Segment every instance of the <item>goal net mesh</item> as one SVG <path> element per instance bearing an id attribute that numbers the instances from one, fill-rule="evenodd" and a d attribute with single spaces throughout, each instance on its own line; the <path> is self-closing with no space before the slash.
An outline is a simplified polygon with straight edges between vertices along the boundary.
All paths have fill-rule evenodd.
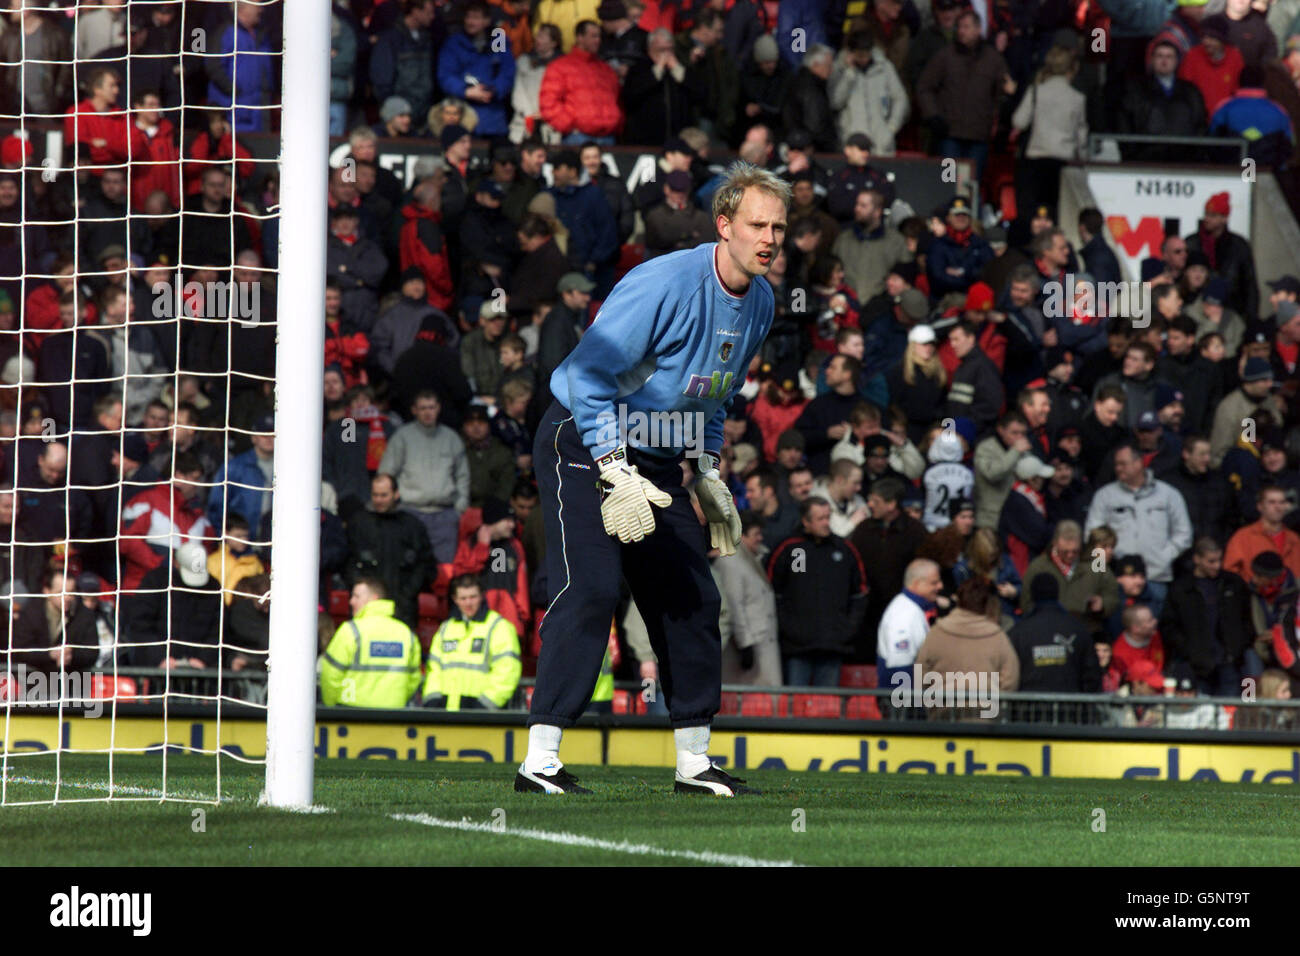
<path id="1" fill-rule="evenodd" d="M 20 0 L 0 25 L 0 524 L 2 546 L 0 704 L 3 709 L 0 805 L 116 800 L 221 801 L 223 764 L 264 762 L 276 321 L 281 0 L 236 3 L 219 0 L 90 3 Z"/>

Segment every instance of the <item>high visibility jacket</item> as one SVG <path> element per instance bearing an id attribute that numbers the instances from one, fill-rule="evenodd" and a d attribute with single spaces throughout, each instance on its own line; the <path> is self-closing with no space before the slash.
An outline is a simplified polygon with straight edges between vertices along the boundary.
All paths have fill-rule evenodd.
<path id="1" fill-rule="evenodd" d="M 434 703 L 449 710 L 460 710 L 462 696 L 474 699 L 488 709 L 502 708 L 516 691 L 521 674 L 520 647 L 516 630 L 508 620 L 484 604 L 476 618 L 465 620 L 457 612 L 441 626 L 431 642 L 426 659 L 426 675 L 422 694 L 425 705 Z"/>
<path id="2" fill-rule="evenodd" d="M 602 662 L 600 672 L 590 701 L 595 703 L 613 700 L 614 680 L 610 652 L 607 646 Z"/>
<path id="3" fill-rule="evenodd" d="M 325 652 L 320 674 L 322 700 L 325 705 L 345 705 L 375 708 L 402 708 L 409 702 L 420 685 L 420 642 L 408 626 L 394 618 L 394 602 L 390 600 L 374 600 L 362 607 L 356 618 L 338 627 Z"/>

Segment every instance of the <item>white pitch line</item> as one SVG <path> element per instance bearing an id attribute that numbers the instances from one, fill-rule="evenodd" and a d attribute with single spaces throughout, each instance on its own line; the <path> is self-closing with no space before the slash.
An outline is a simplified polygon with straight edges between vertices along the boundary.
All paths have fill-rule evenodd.
<path id="1" fill-rule="evenodd" d="M 10 774 L 6 779 L 10 783 L 52 786 L 57 785 L 61 788 L 89 790 L 162 798 L 166 797 L 198 800 L 206 802 L 214 802 L 214 798 L 210 795 L 181 790 L 164 791 L 151 788 L 114 783 L 111 787 L 107 781 L 94 781 L 82 782 L 65 780 L 61 782 L 51 779 L 30 777 Z M 229 796 L 222 798 L 222 802 L 234 802 L 237 798 Z"/>
<path id="2" fill-rule="evenodd" d="M 467 820 L 451 820 L 434 817 L 427 814 L 392 814 L 391 819 L 440 828 L 518 837 L 565 845 L 591 848 L 632 855 L 677 858 L 724 866 L 755 867 L 791 867 L 800 865 L 791 860 L 777 861 L 707 851 L 673 850 L 646 844 L 634 844 L 627 841 L 614 842 L 561 831 L 550 831 L 522 828 L 499 828 L 491 823 L 477 823 Z"/>

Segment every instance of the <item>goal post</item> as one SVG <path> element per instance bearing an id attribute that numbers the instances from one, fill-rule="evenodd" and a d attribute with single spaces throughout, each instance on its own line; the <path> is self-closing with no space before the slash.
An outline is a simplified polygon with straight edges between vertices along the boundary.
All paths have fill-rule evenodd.
<path id="1" fill-rule="evenodd" d="M 313 780 L 323 404 L 324 302 L 327 223 L 326 214 L 331 18 L 318 0 L 285 0 L 281 126 L 278 315 L 275 398 L 276 445 L 272 521 L 272 564 L 265 802 L 279 808 L 311 805 Z"/>

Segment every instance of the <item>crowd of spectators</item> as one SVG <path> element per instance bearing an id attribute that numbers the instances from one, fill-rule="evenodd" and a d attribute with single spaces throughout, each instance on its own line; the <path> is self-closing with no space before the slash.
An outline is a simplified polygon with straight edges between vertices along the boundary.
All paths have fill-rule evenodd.
<path id="1" fill-rule="evenodd" d="M 1195 229 L 1169 236 L 1142 268 L 1152 305 L 1146 318 L 1103 314 L 1087 285 L 1122 278 L 1100 209 L 1064 225 L 1055 218 L 1060 167 L 1083 157 L 1090 129 L 1183 136 L 1251 128 L 1249 151 L 1289 189 L 1300 58 L 1296 0 L 1250 3 L 1015 4 L 942 0 L 496 0 L 333 3 L 330 132 L 347 140 L 328 175 L 323 458 L 321 607 L 347 619 L 334 597 L 366 581 L 370 619 L 389 614 L 428 641 L 446 619 L 463 622 L 447 583 L 476 576 L 486 605 L 516 630 L 527 674 L 548 589 L 530 451 L 551 378 L 619 277 L 641 260 L 712 241 L 711 194 L 731 153 L 787 177 L 795 191 L 784 246 L 768 277 L 778 304 L 772 332 L 729 404 L 723 467 L 743 514 L 743 547 L 713 563 L 724 600 L 724 677 L 731 683 L 836 686 L 854 663 L 884 684 L 919 661 L 939 670 L 980 658 L 1012 689 L 1081 691 L 1177 687 L 1233 695 L 1248 676 L 1282 694 L 1300 677 L 1293 611 L 1300 568 L 1299 444 L 1300 279 L 1270 275 L 1263 300 L 1249 240 L 1228 230 L 1229 196 L 1211 196 Z M 0 521 L 11 528 L 12 591 L 43 607 L 64 590 L 123 592 L 116 616 L 88 597 L 106 648 L 115 627 L 127 663 L 261 666 L 265 649 L 276 327 L 276 293 L 278 172 L 247 146 L 248 135 L 277 129 L 279 8 L 240 3 L 82 4 L 77 16 L 17 9 L 0 15 L 0 98 L 9 112 L 65 118 L 61 176 L 19 175 L 47 158 L 21 133 L 0 142 L 0 305 L 4 470 L 18 491 L 0 492 Z M 993 165 L 1015 170 L 1018 217 L 1008 222 L 981 188 L 931 209 L 871 159 L 919 153 L 971 159 L 980 185 Z M 658 675 L 639 614 L 631 605 L 617 622 L 625 677 Z M 57 614 L 25 612 L 12 644 L 50 667 Z M 657 154 L 653 177 L 630 190 L 606 151 L 629 144 Z M 399 175 L 377 161 L 389 139 L 435 147 Z M 190 56 L 181 42 L 197 24 L 215 56 Z M 1144 143 L 1131 158 L 1162 159 L 1161 146 Z"/>

